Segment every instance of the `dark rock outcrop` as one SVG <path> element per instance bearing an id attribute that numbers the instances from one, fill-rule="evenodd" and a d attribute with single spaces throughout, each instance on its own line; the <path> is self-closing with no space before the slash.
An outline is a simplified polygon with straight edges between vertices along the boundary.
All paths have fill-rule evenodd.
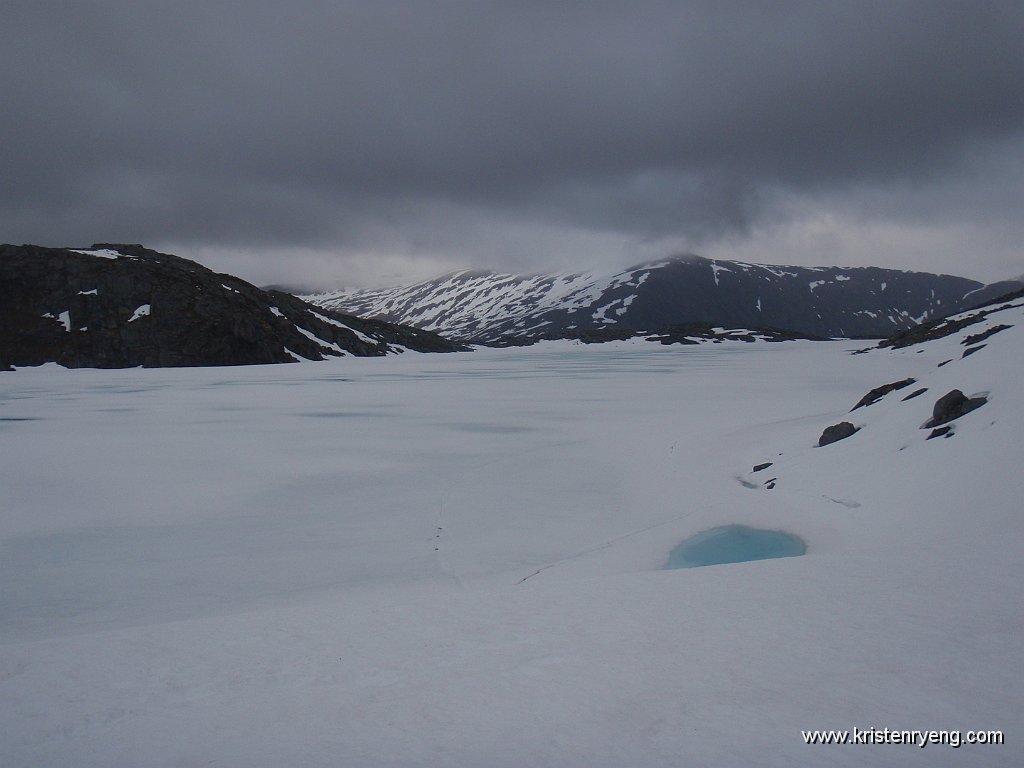
<path id="1" fill-rule="evenodd" d="M 146 249 L 140 245 L 100 244 L 82 250 L 6 245 L 0 246 L 0 364 L 26 367 L 54 361 L 67 367 L 98 367 L 102 368 L 235 365 L 292 362 L 301 358 L 316 360 L 339 355 L 376 356 L 405 348 L 420 351 L 452 351 L 462 348 L 432 333 L 380 321 L 365 320 L 316 307 L 288 294 L 263 291 L 237 277 L 217 273 L 187 259 Z"/>
<path id="2" fill-rule="evenodd" d="M 761 463 L 753 466 L 752 472 L 754 473 L 759 472 L 772 466 L 773 466 L 773 462 L 764 462 L 766 463 Z"/>
<path id="3" fill-rule="evenodd" d="M 968 399 L 959 389 L 954 389 L 937 400 L 933 409 L 933 416 L 921 427 L 930 429 L 954 420 L 982 406 L 987 402 L 987 398 L 981 396 Z"/>
<path id="4" fill-rule="evenodd" d="M 893 391 L 902 389 L 916 382 L 915 378 L 908 378 L 906 379 L 879 386 L 869 391 L 851 410 L 851 411 L 874 404 L 887 394 Z"/>
<path id="5" fill-rule="evenodd" d="M 820 437 L 817 446 L 822 447 L 847 438 L 859 431 L 852 423 L 844 421 L 826 428 Z"/>
<path id="6" fill-rule="evenodd" d="M 971 310 L 953 318 L 943 318 L 927 321 L 892 336 L 879 342 L 878 347 L 883 348 L 889 347 L 898 349 L 949 336 L 967 327 L 984 322 L 989 315 L 1000 311 L 1008 306 L 1024 306 L 1024 288 L 999 297 L 979 306 L 972 306 Z M 962 343 L 967 343 L 971 336 L 967 336 Z"/>
<path id="7" fill-rule="evenodd" d="M 941 437 L 949 438 L 955 435 L 952 425 L 946 425 L 933 429 L 926 439 L 926 440 L 930 440 L 934 438 Z"/>
<path id="8" fill-rule="evenodd" d="M 777 342 L 797 340 L 810 340 L 821 341 L 827 338 L 813 334 L 770 328 L 726 329 L 706 323 L 690 323 L 662 329 L 651 335 L 643 334 L 649 341 L 657 341 L 664 345 L 677 344 L 696 344 L 703 340 L 710 340 L 714 342 L 727 341 L 736 341 L 751 342 L 760 341 Z"/>
<path id="9" fill-rule="evenodd" d="M 753 342 L 757 341 L 778 342 L 794 340 L 827 340 L 823 337 L 770 328 L 727 329 L 706 323 L 690 323 L 652 331 L 612 326 L 600 328 L 579 329 L 511 334 L 492 340 L 475 342 L 485 346 L 499 347 L 528 346 L 542 341 L 559 340 L 570 340 L 591 344 L 640 338 L 665 345 L 677 344 L 686 345 L 696 345 L 706 342 L 719 343 L 725 341 Z"/>
<path id="10" fill-rule="evenodd" d="M 1011 325 L 1003 324 L 999 324 L 980 333 L 966 336 L 960 343 L 965 346 L 971 346 L 979 343 L 1004 330 L 1011 328 Z"/>

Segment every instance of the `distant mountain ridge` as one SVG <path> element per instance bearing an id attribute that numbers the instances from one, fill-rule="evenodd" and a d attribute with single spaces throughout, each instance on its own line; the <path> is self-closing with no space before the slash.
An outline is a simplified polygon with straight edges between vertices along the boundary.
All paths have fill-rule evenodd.
<path id="1" fill-rule="evenodd" d="M 413 285 L 381 289 L 344 290 L 303 297 L 312 303 L 340 311 L 402 323 L 431 330 L 462 341 L 497 343 L 513 338 L 557 337 L 590 330 L 623 328 L 651 331 L 694 323 L 708 323 L 730 328 L 773 328 L 826 337 L 886 337 L 924 321 L 954 312 L 1020 285 L 1012 280 L 990 287 L 968 278 L 872 267 L 849 268 L 772 266 L 685 256 L 645 263 L 610 275 L 584 273 L 523 276 L 475 270 L 459 271 Z"/>
<path id="2" fill-rule="evenodd" d="M 376 356 L 402 351 L 447 352 L 462 348 L 430 332 L 377 320 L 366 320 L 314 306 L 286 293 L 262 290 L 237 277 L 216 273 L 195 262 L 135 245 L 99 244 L 80 249 L 0 245 L 0 369 L 56 362 L 67 367 L 97 367 L 101 368 L 236 365 L 278 363 L 346 356 Z"/>

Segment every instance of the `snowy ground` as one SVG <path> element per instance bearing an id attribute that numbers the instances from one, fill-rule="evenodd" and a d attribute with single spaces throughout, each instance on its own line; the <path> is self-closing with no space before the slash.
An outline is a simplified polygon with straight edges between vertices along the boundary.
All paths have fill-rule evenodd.
<path id="1" fill-rule="evenodd" d="M 990 338 L 989 347 L 962 361 L 956 337 L 902 350 L 849 355 L 858 343 L 727 344 L 679 348 L 632 342 L 590 346 L 555 343 L 529 348 L 245 368 L 96 371 L 44 367 L 0 375 L 0 748 L 4 766 L 571 766 L 1020 765 L 1024 655 L 1021 589 L 1024 407 L 1023 324 Z M 700 530 L 733 523 L 790 531 L 807 542 L 806 556 L 686 570 L 662 569 L 673 546 Z M 801 729 L 1003 729 L 1003 746 L 804 745 Z M 925 441 L 933 401 L 953 387 L 991 394 L 989 403 L 958 421 L 956 437 Z M 846 416 L 869 388 L 914 375 L 929 393 L 904 403 L 905 389 Z M 846 418 L 864 429 L 842 443 L 814 448 L 823 427 Z"/>

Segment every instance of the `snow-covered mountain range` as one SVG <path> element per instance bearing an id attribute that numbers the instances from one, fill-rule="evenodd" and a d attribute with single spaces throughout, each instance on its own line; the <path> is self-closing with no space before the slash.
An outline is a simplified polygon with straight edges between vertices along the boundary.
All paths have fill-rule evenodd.
<path id="1" fill-rule="evenodd" d="M 731 328 L 777 328 L 821 336 L 862 336 L 885 337 L 918 323 L 962 309 L 1020 285 L 1013 281 L 990 286 L 962 277 L 876 268 L 803 267 L 771 266 L 687 256 L 646 263 L 609 275 L 590 273 L 522 275 L 470 270 L 459 271 L 413 285 L 379 289 L 342 290 L 303 297 L 311 303 L 352 314 L 400 322 L 440 333 L 458 340 L 491 343 L 511 339 L 558 338 L 589 330 L 621 328 L 654 331 L 699 321 Z"/>

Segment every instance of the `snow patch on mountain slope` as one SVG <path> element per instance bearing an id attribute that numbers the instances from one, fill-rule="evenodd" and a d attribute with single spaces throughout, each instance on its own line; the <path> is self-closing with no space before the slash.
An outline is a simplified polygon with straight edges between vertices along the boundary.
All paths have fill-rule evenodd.
<path id="1" fill-rule="evenodd" d="M 121 253 L 115 250 L 109 249 L 97 249 L 93 250 L 71 249 L 73 252 L 94 257 L 107 259 L 130 258 L 135 258 Z"/>
<path id="2" fill-rule="evenodd" d="M 728 268 L 717 263 L 717 261 L 712 261 L 710 267 L 712 271 L 714 282 L 716 286 L 720 286 L 719 273 L 723 272 L 727 273 L 733 271 Z"/>
<path id="3" fill-rule="evenodd" d="M 638 287 L 647 276 L 643 271 L 633 270 L 602 277 L 587 273 L 523 276 L 466 270 L 407 288 L 375 290 L 344 291 L 307 297 L 313 303 L 367 317 L 398 318 L 400 322 L 429 330 L 444 331 L 458 337 L 472 336 L 477 331 L 499 324 L 526 332 L 544 327 L 537 318 L 547 311 L 564 308 L 579 310 L 590 308 L 609 290 L 625 286 Z M 595 318 L 601 312 L 594 308 Z"/>
<path id="4" fill-rule="evenodd" d="M 324 340 L 317 336 L 313 333 L 295 324 L 296 331 L 313 341 L 330 354 L 334 354 L 338 356 L 343 356 L 347 353 L 340 346 L 335 343 Z"/>
<path id="5" fill-rule="evenodd" d="M 563 273 L 522 276 L 512 274 L 466 270 L 451 273 L 441 278 L 412 286 L 377 289 L 345 290 L 304 297 L 312 303 L 362 316 L 388 319 L 465 339 L 486 330 L 501 328 L 524 334 L 540 330 L 549 323 L 542 316 L 549 311 L 589 312 L 592 318 L 600 322 L 612 322 L 609 312 L 618 317 L 625 313 L 636 297 L 635 292 L 650 276 L 652 270 L 671 261 L 664 260 L 610 274 L 582 273 Z M 611 292 L 632 291 L 601 305 L 597 304 Z"/>
<path id="6" fill-rule="evenodd" d="M 139 306 L 134 310 L 132 315 L 128 321 L 130 323 L 138 320 L 151 314 L 151 305 L 147 303 Z"/>
<path id="7" fill-rule="evenodd" d="M 311 312 L 314 316 L 323 322 L 347 330 L 366 343 L 375 345 L 380 343 L 380 340 L 373 338 L 366 334 L 342 322 L 324 315 L 316 312 Z"/>
<path id="8" fill-rule="evenodd" d="M 49 313 L 45 313 L 41 316 L 47 318 L 56 320 L 62 324 L 66 332 L 70 332 L 71 328 L 70 311 L 64 311 L 56 315 Z"/>

